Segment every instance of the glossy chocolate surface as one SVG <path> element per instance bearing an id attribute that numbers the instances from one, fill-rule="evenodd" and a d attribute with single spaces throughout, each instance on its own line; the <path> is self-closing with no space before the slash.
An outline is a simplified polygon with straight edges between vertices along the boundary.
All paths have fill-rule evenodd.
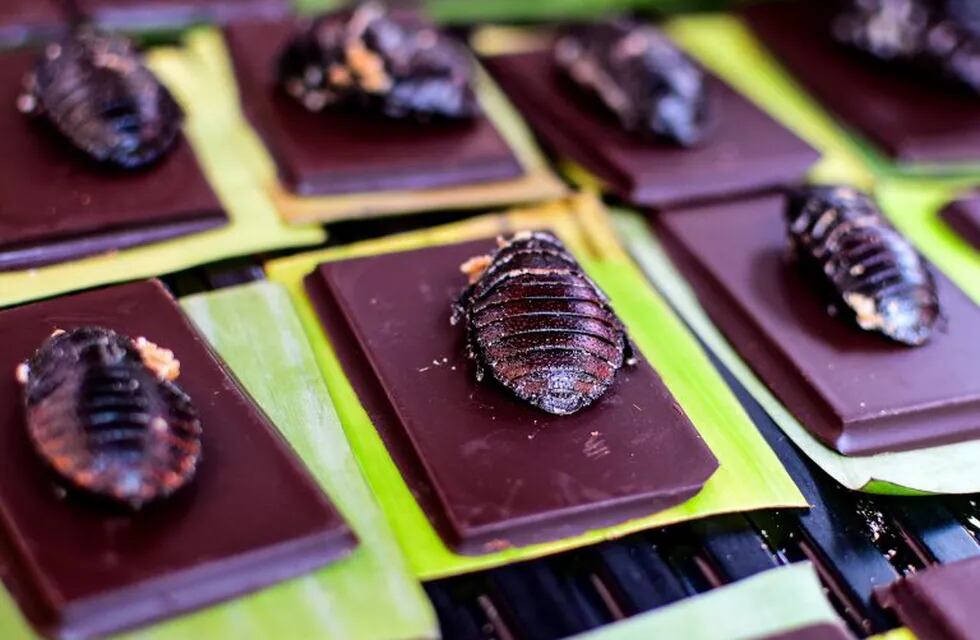
<path id="1" fill-rule="evenodd" d="M 700 145 L 690 148 L 644 139 L 621 130 L 614 117 L 579 93 L 559 72 L 548 51 L 491 56 L 485 63 L 536 132 L 555 153 L 582 166 L 605 182 L 614 194 L 633 204 L 658 208 L 683 203 L 712 200 L 740 193 L 760 191 L 799 180 L 819 156 L 814 150 L 713 76 L 706 77 L 710 112 L 712 120 Z"/>
<path id="2" fill-rule="evenodd" d="M 980 190 L 972 193 L 954 201 L 942 209 L 938 215 L 965 240 L 973 246 L 976 250 L 980 251 Z"/>
<path id="3" fill-rule="evenodd" d="M 0 471 L 0 524 L 5 583 L 31 622 L 46 634 L 75 637 L 101 635 L 170 616 L 251 591 L 322 566 L 350 550 L 355 542 L 349 529 L 276 429 L 249 399 L 203 341 L 159 282 L 144 281 L 32 304 L 0 313 L 0 412 L 0 447 L 5 452 Z M 203 427 L 203 460 L 193 481 L 170 498 L 134 513 L 94 503 L 76 494 L 65 495 L 32 450 L 25 427 L 23 403 L 13 370 L 56 328 L 66 329 L 82 325 L 101 325 L 132 336 L 144 336 L 173 351 L 181 363 L 180 386 L 192 397 Z"/>
<path id="4" fill-rule="evenodd" d="M 947 329 L 936 331 L 928 343 L 920 347 L 902 346 L 828 314 L 822 297 L 801 274 L 798 265 L 788 260 L 782 196 L 771 196 L 663 213 L 655 219 L 661 237 L 682 272 L 693 285 L 703 306 L 740 354 L 804 426 L 827 445 L 845 454 L 861 455 L 925 447 L 980 437 L 980 378 L 976 375 L 980 354 L 980 308 L 934 267 L 940 303 L 946 317 Z"/>
<path id="5" fill-rule="evenodd" d="M 98 164 L 73 148 L 42 118 L 32 118 L 19 113 L 15 107 L 24 74 L 34 65 L 34 52 L 20 51 L 0 54 L 0 163 L 4 168 L 4 177 L 0 184 L 0 270 L 22 269 L 144 244 L 222 226 L 228 220 L 186 140 L 182 139 L 160 162 L 141 170 L 127 171 Z"/>
<path id="6" fill-rule="evenodd" d="M 278 86 L 275 71 L 277 55 L 296 27 L 293 21 L 240 23 L 228 27 L 226 34 L 245 115 L 262 139 L 277 165 L 280 179 L 287 188 L 301 195 L 327 195 L 392 190 L 419 190 L 508 179 L 521 175 L 523 170 L 505 141 L 485 116 L 470 122 L 437 122 L 425 125 L 410 121 L 394 120 L 370 114 L 354 113 L 341 108 L 320 113 L 309 113 Z"/>
<path id="7" fill-rule="evenodd" d="M 131 29 L 173 29 L 199 23 L 227 23 L 238 20 L 253 19 L 271 19 L 280 18 L 290 13 L 291 7 L 289 0 L 73 0 L 81 13 L 101 26 L 108 28 Z"/>
<path id="8" fill-rule="evenodd" d="M 980 98 L 951 90 L 941 84 L 917 81 L 913 75 L 893 71 L 835 42 L 829 30 L 833 2 L 773 2 L 747 7 L 743 12 L 753 30 L 774 55 L 819 102 L 840 119 L 843 124 L 869 139 L 888 156 L 899 161 L 913 163 L 967 162 L 980 160 Z"/>
<path id="9" fill-rule="evenodd" d="M 933 566 L 899 580 L 888 587 L 876 592 L 876 597 L 882 605 L 893 610 L 901 622 L 912 631 L 919 640 L 966 640 L 975 639 L 980 628 L 980 608 L 978 608 L 977 587 L 980 583 L 980 556 L 946 565 Z"/>
<path id="10" fill-rule="evenodd" d="M 449 547 L 461 553 L 477 554 L 517 545 L 554 540 L 650 514 L 679 503 L 695 494 L 717 467 L 717 461 L 653 369 L 645 362 L 621 370 L 611 388 L 593 405 L 571 416 L 553 416 L 527 405 L 490 379 L 477 383 L 472 362 L 465 356 L 465 332 L 462 326 L 450 326 L 450 303 L 466 284 L 458 267 L 466 259 L 489 251 L 496 245 L 488 240 L 323 264 L 305 282 L 320 318 L 352 384 L 423 510 Z"/>

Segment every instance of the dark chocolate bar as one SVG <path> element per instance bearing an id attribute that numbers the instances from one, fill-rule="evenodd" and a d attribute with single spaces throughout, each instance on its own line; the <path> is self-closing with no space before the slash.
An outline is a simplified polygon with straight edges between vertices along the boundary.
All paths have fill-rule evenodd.
<path id="1" fill-rule="evenodd" d="M 36 53 L 21 51 L 0 54 L 0 105 L 7 105 L 0 110 L 0 165 L 5 173 L 0 183 L 0 271 L 29 268 L 160 241 L 225 225 L 228 219 L 203 173 L 188 142 L 182 138 L 160 163 L 132 172 L 97 164 L 63 140 L 46 120 L 22 115 L 14 106 L 22 86 L 23 75 L 33 66 Z"/>
<path id="2" fill-rule="evenodd" d="M 105 28 L 133 30 L 155 30 L 176 29 L 199 23 L 229 23 L 237 20 L 281 18 L 291 13 L 292 3 L 288 0 L 72 0 L 82 16 Z"/>
<path id="3" fill-rule="evenodd" d="M 912 631 L 919 640 L 968 640 L 975 639 L 980 628 L 980 611 L 977 588 L 980 583 L 980 557 L 975 557 L 949 564 L 933 566 L 919 572 L 911 574 L 876 592 L 877 600 L 885 607 L 893 610 L 901 622 Z"/>
<path id="4" fill-rule="evenodd" d="M 947 163 L 980 161 L 980 100 L 976 97 L 950 90 L 937 83 L 920 82 L 913 74 L 894 72 L 836 42 L 832 37 L 830 24 L 835 2 L 772 2 L 746 7 L 743 13 L 754 32 L 805 88 L 846 126 L 869 139 L 892 159 L 909 163 Z"/>
<path id="5" fill-rule="evenodd" d="M 99 636 L 167 617 L 248 592 L 320 567 L 348 552 L 355 545 L 352 533 L 279 433 L 254 404 L 204 342 L 159 281 L 145 281 L 32 304 L 0 313 L 0 373 L 0 440 L 5 462 L 0 467 L 0 539 L 5 583 L 27 617 L 41 632 L 60 637 Z M 180 387 L 191 396 L 203 426 L 203 460 L 192 483 L 163 502 L 147 505 L 135 513 L 96 503 L 78 494 L 65 494 L 33 450 L 27 436 L 21 390 L 13 371 L 55 330 L 85 325 L 103 326 L 133 337 L 142 336 L 172 350 L 181 363 Z"/>
<path id="6" fill-rule="evenodd" d="M 940 217 L 965 240 L 980 252 L 980 191 L 976 191 L 951 202 L 940 211 Z"/>
<path id="7" fill-rule="evenodd" d="M 623 131 L 614 118 L 582 96 L 560 74 L 550 52 L 543 50 L 490 57 L 486 62 L 488 68 L 546 145 L 558 155 L 582 166 L 604 182 L 619 197 L 635 205 L 662 208 L 683 203 L 712 200 L 742 193 L 762 191 L 799 180 L 819 157 L 818 153 L 714 76 L 706 77 L 710 111 L 714 121 L 701 144 L 690 148 L 649 140 Z"/>
<path id="8" fill-rule="evenodd" d="M 434 122 L 426 124 L 355 112 L 340 107 L 320 113 L 308 112 L 277 85 L 275 62 L 282 47 L 297 27 L 294 21 L 240 23 L 230 26 L 226 34 L 244 113 L 263 141 L 277 166 L 280 179 L 287 188 L 301 195 L 327 195 L 393 190 L 420 190 L 503 180 L 520 176 L 523 169 L 504 139 L 484 115 L 471 122 Z"/>
<path id="9" fill-rule="evenodd" d="M 605 395 L 593 405 L 571 416 L 555 416 L 531 407 L 489 379 L 479 383 L 465 351 L 465 329 L 450 325 L 450 304 L 466 284 L 458 266 L 465 260 L 494 248 L 492 239 L 323 264 L 304 283 L 345 371 L 418 502 L 447 545 L 461 553 L 480 554 L 508 547 L 559 539 L 650 514 L 682 502 L 694 495 L 717 467 L 717 461 L 648 362 L 623 369 Z"/>
<path id="10" fill-rule="evenodd" d="M 67 28 L 66 0 L 3 0 L 0 4 L 0 46 L 16 46 L 32 40 L 45 40 L 57 36 Z"/>
<path id="11" fill-rule="evenodd" d="M 775 195 L 664 213 L 654 218 L 659 234 L 681 271 L 693 285 L 704 308 L 740 354 L 804 426 L 825 444 L 844 454 L 863 455 L 951 443 L 980 437 L 980 378 L 976 374 L 980 353 L 980 309 L 943 274 L 935 270 L 937 290 L 947 326 L 920 348 L 900 345 L 828 314 L 823 297 L 803 275 L 798 264 L 788 259 L 783 196 Z"/>

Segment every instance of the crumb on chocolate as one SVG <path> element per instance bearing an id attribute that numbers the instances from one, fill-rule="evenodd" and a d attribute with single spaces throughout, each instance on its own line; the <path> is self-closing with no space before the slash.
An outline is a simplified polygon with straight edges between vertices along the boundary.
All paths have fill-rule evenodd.
<path id="1" fill-rule="evenodd" d="M 506 540 L 502 539 L 495 539 L 488 542 L 483 545 L 484 549 L 488 552 L 501 551 L 508 549 L 512 546 L 510 542 Z"/>
<path id="2" fill-rule="evenodd" d="M 161 380 L 176 380 L 180 374 L 180 362 L 175 357 L 171 350 L 163 348 L 141 336 L 133 341 L 134 346 L 140 353 L 143 363 Z"/>
<path id="3" fill-rule="evenodd" d="M 468 276 L 469 283 L 473 284 L 479 280 L 492 262 L 492 256 L 488 255 L 483 255 L 471 258 L 465 262 L 460 267 L 460 271 Z"/>

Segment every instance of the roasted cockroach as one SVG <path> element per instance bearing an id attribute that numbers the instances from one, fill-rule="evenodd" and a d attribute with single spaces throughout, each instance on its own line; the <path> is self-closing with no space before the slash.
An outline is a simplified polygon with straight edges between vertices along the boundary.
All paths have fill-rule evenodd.
<path id="1" fill-rule="evenodd" d="M 32 71 L 25 77 L 25 89 L 17 102 L 21 112 L 44 116 L 73 145 L 96 160 L 129 169 L 141 167 L 161 158 L 173 145 L 178 135 L 183 117 L 182 112 L 170 93 L 144 64 L 132 41 L 119 36 L 100 34 L 83 28 L 61 41 L 46 46 Z"/>
<path id="2" fill-rule="evenodd" d="M 833 34 L 839 41 L 881 61 L 902 65 L 904 69 L 919 71 L 922 76 L 942 78 L 974 93 L 980 94 L 980 3 L 975 0 L 845 0 L 843 9 L 833 22 Z"/>
<path id="3" fill-rule="evenodd" d="M 462 46 L 438 31 L 434 26 L 402 13 L 390 13 L 380 4 L 370 2 L 319 17 L 296 34 L 281 53 L 278 63 L 279 80 L 285 91 L 310 111 L 318 112 L 332 105 L 344 105 L 382 114 L 390 118 L 441 119 L 470 119 L 480 114 L 481 110 L 473 88 L 473 64 L 470 56 Z"/>
<path id="4" fill-rule="evenodd" d="M 554 235 L 544 232 L 520 232 L 507 239 L 500 239 L 495 254 L 470 259 L 460 269 L 469 276 L 470 283 L 453 307 L 452 324 L 465 320 L 468 354 L 477 363 L 477 380 L 482 380 L 487 369 L 495 380 L 525 401 L 549 413 L 560 415 L 571 414 L 589 405 L 605 392 L 622 366 L 634 362 L 633 352 L 621 322 L 598 287 L 585 275 L 575 259 Z"/>
<path id="5" fill-rule="evenodd" d="M 864 330 L 880 332 L 895 341 L 914 346 L 928 341 L 941 314 L 934 278 L 926 262 L 902 235 L 888 223 L 870 197 L 859 191 L 845 186 L 811 186 L 794 190 L 789 194 L 786 215 L 791 248 L 804 271 L 830 296 L 831 313 L 852 319 Z"/>
<path id="6" fill-rule="evenodd" d="M 179 364 L 171 352 L 141 338 L 134 340 L 101 327 L 82 327 L 68 332 L 56 331 L 16 373 L 23 386 L 28 436 L 39 456 L 73 489 L 134 508 L 169 495 L 190 481 L 201 459 L 201 425 L 189 397 L 172 381 L 179 375 Z"/>
<path id="7" fill-rule="evenodd" d="M 553 54 L 558 67 L 569 80 L 594 98 L 616 117 L 622 128 L 633 133 L 673 142 L 682 146 L 693 146 L 703 139 L 708 119 L 708 96 L 702 71 L 664 35 L 653 26 L 626 20 L 572 27 L 556 41 Z"/>

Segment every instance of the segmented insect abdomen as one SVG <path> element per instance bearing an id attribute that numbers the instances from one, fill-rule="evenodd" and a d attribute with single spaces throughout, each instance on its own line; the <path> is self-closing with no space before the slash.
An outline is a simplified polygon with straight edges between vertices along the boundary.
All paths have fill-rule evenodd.
<path id="1" fill-rule="evenodd" d="M 629 132 L 668 140 L 683 146 L 692 146 L 702 140 L 708 118 L 708 98 L 702 71 L 664 35 L 651 25 L 624 20 L 572 27 L 555 43 L 554 54 L 557 65 L 573 83 L 598 99 L 607 110 L 614 114 L 622 127 Z"/>
<path id="2" fill-rule="evenodd" d="M 132 43 L 125 38 L 81 31 L 60 42 L 48 45 L 26 81 L 26 92 L 21 96 L 19 105 L 22 110 L 45 116 L 68 141 L 97 161 L 111 163 L 127 168 L 136 168 L 157 160 L 173 145 L 179 132 L 182 112 L 170 93 L 144 64 Z"/>
<path id="3" fill-rule="evenodd" d="M 145 363 L 144 357 L 130 339 L 101 328 L 90 327 L 58 334 L 46 341 L 26 366 L 25 397 L 28 433 L 37 453 L 72 487 L 134 507 L 172 494 L 191 479 L 201 458 L 201 426 L 188 395 Z"/>
<path id="4" fill-rule="evenodd" d="M 495 255 L 475 259 L 463 267 L 474 277 L 471 286 L 465 291 L 456 308 L 454 319 L 465 318 L 470 354 L 477 362 L 479 378 L 488 370 L 493 378 L 524 400 L 550 413 L 571 414 L 587 406 L 601 396 L 612 383 L 616 373 L 632 355 L 623 326 L 604 296 L 582 271 L 577 262 L 552 234 L 538 232 L 518 234 L 502 242 Z"/>
<path id="5" fill-rule="evenodd" d="M 867 195 L 847 187 L 805 187 L 791 195 L 787 210 L 787 218 L 792 246 L 807 271 L 822 281 L 832 293 L 835 310 L 847 312 L 862 329 L 880 332 L 892 339 L 910 345 L 918 345 L 927 341 L 941 314 L 933 275 L 923 259 L 903 236 L 887 222 L 875 204 Z"/>

